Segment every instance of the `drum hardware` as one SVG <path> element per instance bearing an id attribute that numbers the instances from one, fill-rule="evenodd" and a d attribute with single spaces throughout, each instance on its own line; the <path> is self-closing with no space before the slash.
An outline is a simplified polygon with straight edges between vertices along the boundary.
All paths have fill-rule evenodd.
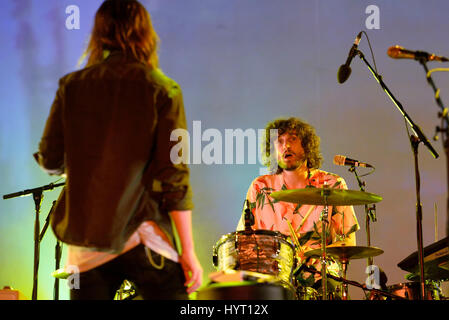
<path id="1" fill-rule="evenodd" d="M 113 300 L 131 300 L 135 299 L 138 295 L 133 284 L 129 281 L 125 279 L 118 290 L 117 291 Z"/>
<path id="2" fill-rule="evenodd" d="M 391 293 L 388 291 L 372 288 L 371 289 L 367 288 L 366 284 L 361 284 L 357 282 L 352 280 L 344 279 L 343 277 L 339 277 L 329 273 L 327 276 L 332 279 L 338 282 L 342 283 L 346 283 L 347 285 L 351 285 L 363 289 L 361 290 L 367 291 L 383 296 L 399 300 L 407 300 L 407 299 L 401 296 Z M 321 272 L 313 269 L 314 268 L 305 267 L 304 266 L 304 270 L 311 273 L 319 274 Z"/>
<path id="3" fill-rule="evenodd" d="M 305 286 L 298 286 L 296 292 L 298 300 L 321 300 L 322 298 L 318 292 L 314 288 Z M 333 299 L 328 299 L 331 300 Z"/>
<path id="4" fill-rule="evenodd" d="M 323 298 L 325 301 L 327 298 L 327 270 L 326 227 L 328 223 L 328 206 L 364 205 L 378 202 L 382 200 L 382 197 L 368 192 L 343 189 L 332 189 L 325 185 L 323 188 L 313 188 L 295 189 L 272 192 L 270 196 L 276 200 L 309 205 L 323 205 L 324 207 L 320 219 L 322 221 L 321 248 L 313 251 L 315 256 L 317 251 L 321 259 L 321 271 Z M 344 298 L 347 298 L 347 285 L 344 289 Z M 346 268 L 348 262 L 346 262 Z"/>
<path id="5" fill-rule="evenodd" d="M 376 256 L 382 254 L 383 250 L 373 247 L 352 246 L 348 246 L 344 245 L 334 246 L 331 245 L 327 247 L 327 255 L 336 258 L 342 264 L 343 268 L 343 279 L 346 280 L 347 270 L 348 265 L 350 260 L 359 259 Z M 321 256 L 321 249 L 316 249 L 314 250 L 306 251 L 305 254 L 306 257 Z M 345 280 L 343 283 L 342 297 L 343 301 L 348 299 L 348 284 Z"/>
<path id="6" fill-rule="evenodd" d="M 323 294 L 314 287 L 309 285 L 303 285 L 300 281 L 296 279 L 295 287 L 298 300 L 337 300 L 338 295 L 339 297 L 340 288 L 338 287 L 335 288 L 335 291 L 329 290 L 328 291 L 325 299 L 323 299 Z M 305 265 L 301 266 L 300 271 L 304 271 L 321 275 L 321 271 L 315 270 L 317 269 L 307 267 Z M 329 273 L 327 278 L 331 278 Z"/>

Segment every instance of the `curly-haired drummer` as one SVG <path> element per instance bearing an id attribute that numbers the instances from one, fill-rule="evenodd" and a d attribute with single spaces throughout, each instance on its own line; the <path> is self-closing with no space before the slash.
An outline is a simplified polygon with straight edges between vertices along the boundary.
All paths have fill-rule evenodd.
<path id="1" fill-rule="evenodd" d="M 321 267 L 320 259 L 305 258 L 303 252 L 321 247 L 321 222 L 320 218 L 324 207 L 323 205 L 300 205 L 293 203 L 275 200 L 270 196 L 271 192 L 291 189 L 320 188 L 326 185 L 330 188 L 347 189 L 344 179 L 334 174 L 319 170 L 322 159 L 320 152 L 320 140 L 312 126 L 297 118 L 273 120 L 266 127 L 266 136 L 264 150 L 265 163 L 274 174 L 259 176 L 252 182 L 247 193 L 249 207 L 254 216 L 254 224 L 252 228 L 277 231 L 291 238 L 293 230 L 301 245 L 299 253 L 300 262 L 319 271 Z M 330 207 L 328 209 L 327 245 L 339 242 L 349 245 L 355 245 L 356 241 L 355 233 L 359 228 L 356 216 L 352 206 Z M 298 282 L 303 286 L 312 287 L 318 290 L 321 288 L 320 274 L 301 271 L 297 276 Z M 328 268 L 329 273 L 339 276 L 339 267 L 337 263 L 332 263 Z M 243 230 L 246 224 L 243 213 L 236 230 Z M 328 292 L 334 291 L 336 283 L 328 278 Z M 270 133 L 273 129 L 277 130 L 277 138 L 270 144 Z"/>

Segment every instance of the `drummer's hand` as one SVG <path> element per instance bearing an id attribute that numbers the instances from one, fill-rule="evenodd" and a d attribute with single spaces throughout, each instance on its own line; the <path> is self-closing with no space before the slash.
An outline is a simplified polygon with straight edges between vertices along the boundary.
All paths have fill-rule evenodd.
<path id="1" fill-rule="evenodd" d="M 187 293 L 190 294 L 197 290 L 201 286 L 202 282 L 203 269 L 202 269 L 201 265 L 198 260 L 194 251 L 190 250 L 183 253 L 180 257 L 180 263 L 184 272 L 185 278 L 186 280 L 184 284 L 187 288 Z"/>
<path id="2" fill-rule="evenodd" d="M 303 254 L 309 251 L 314 250 L 314 248 L 311 248 L 311 247 L 307 245 L 302 245 L 304 246 L 301 246 L 300 250 L 296 251 L 299 253 L 297 254 L 305 255 Z"/>
<path id="3" fill-rule="evenodd" d="M 302 245 L 297 251 L 296 249 L 296 256 L 299 264 L 301 264 L 305 262 L 307 258 L 306 258 L 304 254 L 308 251 L 312 250 L 314 249 L 306 245 Z"/>

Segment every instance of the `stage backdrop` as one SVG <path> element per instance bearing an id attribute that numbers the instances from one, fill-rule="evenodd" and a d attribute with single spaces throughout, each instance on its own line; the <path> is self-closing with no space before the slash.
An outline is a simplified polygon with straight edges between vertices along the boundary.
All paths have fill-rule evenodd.
<path id="1" fill-rule="evenodd" d="M 422 143 L 419 148 L 424 246 L 446 237 L 446 158 L 440 141 L 432 141 L 436 126 L 440 125 L 437 106 L 421 65 L 414 60 L 393 60 L 386 55 L 388 47 L 398 44 L 412 50 L 423 50 L 449 56 L 449 3 L 445 1 L 379 1 L 219 0 L 211 1 L 189 0 L 143 0 L 161 40 L 160 57 L 162 70 L 182 86 L 192 145 L 194 121 L 200 133 L 214 133 L 214 140 L 222 142 L 221 164 L 208 164 L 207 137 L 196 136 L 196 148 L 205 152 L 198 163 L 190 165 L 195 205 L 193 220 L 196 249 L 204 269 L 204 284 L 213 270 L 211 249 L 221 236 L 234 231 L 240 216 L 247 189 L 262 167 L 258 160 L 252 163 L 246 154 L 242 164 L 237 162 L 236 154 L 232 163 L 225 164 L 225 129 L 256 131 L 274 118 L 296 116 L 314 125 L 321 139 L 323 169 L 343 176 L 351 190 L 359 190 L 354 174 L 332 163 L 333 155 L 340 154 L 372 164 L 376 169 L 374 173 L 361 179 L 366 182 L 366 191 L 382 195 L 383 201 L 377 204 L 377 222 L 371 224 L 371 244 L 384 250 L 383 254 L 374 258 L 374 264 L 386 271 L 389 285 L 404 282 L 406 273 L 396 265 L 417 249 L 415 178 L 413 156 L 402 115 L 379 86 L 363 62 L 357 57 L 352 60 L 352 76 L 343 84 L 337 83 L 337 68 L 344 63 L 356 35 L 363 30 L 368 34 L 379 74 L 413 120 L 421 127 L 441 157 L 434 159 Z M 0 5 L 0 38 L 2 42 L 0 53 L 0 195 L 45 185 L 58 180 L 41 171 L 33 159 L 60 77 L 79 68 L 77 64 L 86 44 L 100 0 L 3 0 Z M 31 196 L 0 201 L 0 287 L 12 286 L 31 298 L 33 267 L 34 202 Z M 41 243 L 38 299 L 53 299 L 53 282 L 55 238 L 49 228 Z M 366 259 L 350 261 L 348 279 L 363 283 L 366 279 Z M 449 103 L 449 73 L 437 72 L 432 76 L 441 91 L 442 102 Z M 59 196 L 60 188 L 45 192 L 40 217 L 41 229 L 53 202 Z M 358 245 L 366 245 L 365 214 L 363 206 L 355 208 L 361 229 L 357 234 Z M 364 34 L 359 48 L 374 67 L 374 61 Z M 362 290 L 350 287 L 352 299 L 363 299 Z M 66 283 L 62 279 L 60 299 L 69 299 Z M 448 66 L 432 62 L 428 68 Z M 360 175 L 369 171 L 358 169 Z M 66 256 L 64 246 L 62 264 Z"/>

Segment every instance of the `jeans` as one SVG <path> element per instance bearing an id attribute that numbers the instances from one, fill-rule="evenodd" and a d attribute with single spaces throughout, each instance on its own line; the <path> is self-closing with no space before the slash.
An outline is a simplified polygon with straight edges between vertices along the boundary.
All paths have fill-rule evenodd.
<path id="1" fill-rule="evenodd" d="M 185 279 L 183 271 L 180 264 L 165 258 L 155 252 L 147 249 L 141 244 L 127 252 L 104 264 L 88 271 L 80 273 L 79 289 L 70 289 L 70 296 L 71 300 L 112 300 L 124 281 L 127 280 L 132 283 L 137 294 L 141 296 L 144 300 L 187 300 L 188 296 L 184 285 Z M 147 253 L 151 254 L 151 257 L 155 264 L 164 266 L 160 270 L 150 263 Z"/>

